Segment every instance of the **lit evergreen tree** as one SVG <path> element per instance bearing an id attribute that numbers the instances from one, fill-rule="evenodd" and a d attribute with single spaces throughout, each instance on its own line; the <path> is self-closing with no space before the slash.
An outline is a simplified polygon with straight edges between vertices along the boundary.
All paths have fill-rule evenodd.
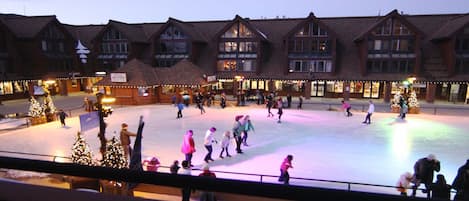
<path id="1" fill-rule="evenodd" d="M 72 162 L 77 164 L 93 166 L 94 164 L 92 156 L 92 152 L 85 140 L 81 137 L 80 132 L 77 133 L 77 138 L 72 148 Z"/>
<path id="2" fill-rule="evenodd" d="M 30 101 L 30 105 L 28 115 L 32 117 L 40 117 L 44 115 L 44 110 L 43 108 L 37 100 L 33 97 L 31 97 Z"/>
<path id="3" fill-rule="evenodd" d="M 53 101 L 52 96 L 51 98 L 50 94 L 46 94 L 46 96 L 44 100 L 44 108 L 47 113 L 51 114 L 55 114 L 56 112 L 56 108 Z"/>
<path id="4" fill-rule="evenodd" d="M 120 169 L 128 167 L 128 163 L 124 155 L 124 151 L 119 140 L 114 136 L 111 140 L 107 142 L 105 154 L 104 154 L 102 162 L 102 166 L 107 167 L 116 168 Z"/>
<path id="5" fill-rule="evenodd" d="M 400 103 L 400 99 L 401 97 L 400 92 L 397 92 L 394 96 L 393 100 L 392 101 L 391 107 L 394 108 L 400 108 L 400 104 L 398 103 Z"/>
<path id="6" fill-rule="evenodd" d="M 419 104 L 416 93 L 414 92 L 416 91 L 412 91 L 410 94 L 410 98 L 409 96 L 408 101 L 409 108 L 415 107 L 419 107 Z"/>

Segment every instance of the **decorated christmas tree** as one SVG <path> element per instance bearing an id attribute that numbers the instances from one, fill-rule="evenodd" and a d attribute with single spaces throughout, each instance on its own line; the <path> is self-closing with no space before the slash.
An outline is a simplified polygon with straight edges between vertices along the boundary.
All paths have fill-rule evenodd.
<path id="1" fill-rule="evenodd" d="M 414 92 L 416 91 L 412 91 L 410 94 L 410 98 L 409 96 L 408 101 L 409 108 L 418 107 L 419 107 L 419 104 L 416 93 Z"/>
<path id="2" fill-rule="evenodd" d="M 55 114 L 56 112 L 56 108 L 50 95 L 48 94 L 46 94 L 44 101 L 44 108 L 46 112 L 47 113 L 51 114 Z"/>
<path id="3" fill-rule="evenodd" d="M 392 112 L 399 112 L 400 108 L 400 104 L 399 104 L 401 97 L 401 96 L 400 92 L 397 92 L 394 96 L 393 100 L 391 101 L 392 105 L 391 103 L 391 108 Z"/>
<path id="4" fill-rule="evenodd" d="M 80 132 L 77 133 L 77 138 L 72 148 L 72 162 L 77 164 L 93 166 L 94 164 L 91 150 L 85 140 L 81 137 Z"/>
<path id="5" fill-rule="evenodd" d="M 107 167 L 116 168 L 120 169 L 128 167 L 128 163 L 124 155 L 124 151 L 121 145 L 119 140 L 114 136 L 111 140 L 107 142 L 106 149 L 105 153 L 102 160 L 102 166 Z"/>
<path id="6" fill-rule="evenodd" d="M 44 115 L 44 110 L 43 108 L 37 100 L 33 97 L 31 97 L 30 101 L 30 105 L 28 115 L 32 117 L 40 117 Z"/>

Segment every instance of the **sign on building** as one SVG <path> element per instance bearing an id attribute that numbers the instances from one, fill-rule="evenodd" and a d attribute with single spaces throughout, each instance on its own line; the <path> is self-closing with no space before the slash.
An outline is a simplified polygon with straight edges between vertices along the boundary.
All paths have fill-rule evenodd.
<path id="1" fill-rule="evenodd" d="M 112 73 L 110 74 L 111 78 L 111 82 L 127 82 L 126 75 L 126 73 Z"/>

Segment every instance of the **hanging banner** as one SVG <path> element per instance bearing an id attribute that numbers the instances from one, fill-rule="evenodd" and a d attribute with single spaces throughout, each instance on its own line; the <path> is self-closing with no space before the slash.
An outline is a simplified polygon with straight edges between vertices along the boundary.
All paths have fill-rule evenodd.
<path id="1" fill-rule="evenodd" d="M 98 111 L 93 111 L 79 116 L 80 122 L 80 126 L 81 132 L 86 132 L 84 131 L 90 130 L 94 128 L 99 127 L 99 118 Z"/>

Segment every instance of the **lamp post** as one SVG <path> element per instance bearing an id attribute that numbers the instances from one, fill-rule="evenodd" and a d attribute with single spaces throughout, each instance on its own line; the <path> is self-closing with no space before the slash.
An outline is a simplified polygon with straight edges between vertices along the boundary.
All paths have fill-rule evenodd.
<path id="1" fill-rule="evenodd" d="M 100 151 L 102 155 L 103 156 L 104 156 L 106 149 L 106 144 L 107 140 L 105 136 L 106 126 L 105 122 L 104 121 L 104 117 L 102 101 L 104 94 L 102 93 L 97 93 L 96 96 L 97 98 L 96 107 L 98 111 L 99 121 L 99 130 L 98 137 L 100 141 L 101 144 Z"/>

